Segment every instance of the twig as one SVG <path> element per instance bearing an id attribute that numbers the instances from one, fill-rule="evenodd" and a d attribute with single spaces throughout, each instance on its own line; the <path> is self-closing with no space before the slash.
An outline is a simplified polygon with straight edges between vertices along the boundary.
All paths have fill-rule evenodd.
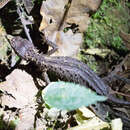
<path id="1" fill-rule="evenodd" d="M 123 71 L 122 68 L 122 67 L 126 61 L 127 61 L 130 54 L 126 55 L 126 56 L 120 64 L 116 66 L 114 70 L 107 75 L 106 77 L 102 78 L 103 80 L 109 83 L 113 82 L 114 81 L 118 79 L 114 76 L 117 75 L 118 75 L 118 73 Z"/>
<path id="2" fill-rule="evenodd" d="M 126 97 L 130 97 L 130 95 L 119 92 L 115 91 L 113 91 L 112 94 L 118 94 Z"/>
<path id="3" fill-rule="evenodd" d="M 18 1 L 20 0 L 16 0 L 17 4 L 17 12 L 20 18 L 22 24 L 24 28 L 24 30 L 27 36 L 28 40 L 32 43 L 32 41 L 31 37 L 29 33 L 29 28 L 28 30 L 27 25 L 32 24 L 30 21 L 25 18 L 25 14 L 28 19 L 29 17 L 25 12 L 21 6 L 20 2 Z"/>
<path id="4" fill-rule="evenodd" d="M 69 9 L 71 5 L 72 0 L 69 0 L 64 13 L 61 21 L 58 28 L 58 32 L 60 30 L 67 16 Z"/>

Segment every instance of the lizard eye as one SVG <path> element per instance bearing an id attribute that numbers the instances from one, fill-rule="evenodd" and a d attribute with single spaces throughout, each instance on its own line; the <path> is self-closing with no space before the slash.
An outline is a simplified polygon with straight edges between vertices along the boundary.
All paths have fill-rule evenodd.
<path id="1" fill-rule="evenodd" d="M 11 40 L 11 46 L 14 47 L 16 46 L 16 40 L 17 39 L 13 38 Z"/>
<path id="2" fill-rule="evenodd" d="M 15 38 L 12 38 L 11 41 L 13 44 L 15 42 Z"/>
<path id="3" fill-rule="evenodd" d="M 11 39 L 12 43 L 15 39 L 13 38 Z"/>

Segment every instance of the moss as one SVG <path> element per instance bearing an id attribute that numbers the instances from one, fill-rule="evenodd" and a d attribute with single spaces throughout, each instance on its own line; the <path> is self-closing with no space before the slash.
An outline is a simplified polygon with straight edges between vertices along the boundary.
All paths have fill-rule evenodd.
<path id="1" fill-rule="evenodd" d="M 129 15 L 127 9 L 123 4 L 124 3 L 119 2 L 116 0 L 104 0 L 99 10 L 93 15 L 92 14 L 91 23 L 88 28 L 86 32 L 85 39 L 85 45 L 90 48 L 94 48 L 98 47 L 105 48 L 110 47 L 118 52 L 124 50 L 122 51 L 126 51 L 126 48 L 122 45 L 123 42 L 119 35 L 120 30 L 124 30 L 127 32 L 128 32 L 129 26 L 128 21 Z"/>
<path id="2" fill-rule="evenodd" d="M 124 46 L 123 41 L 119 35 L 119 32 L 122 30 L 129 33 L 130 23 L 128 22 L 129 18 L 129 13 L 128 9 L 129 5 L 128 2 L 121 0 L 103 0 L 102 4 L 96 13 L 92 15 L 90 19 L 90 23 L 85 34 L 84 39 L 85 37 L 84 44 L 84 49 L 91 48 L 103 48 L 108 49 L 108 48 L 114 51 L 118 56 L 119 57 L 125 55 L 127 52 L 127 48 Z M 91 69 L 92 68 L 95 72 L 97 69 L 97 64 L 95 59 L 95 62 L 92 62 L 90 58 L 86 57 L 86 55 L 82 54 L 81 53 L 80 58 L 81 60 L 86 62 L 87 60 L 87 63 Z M 114 62 L 112 60 L 111 63 L 108 63 L 110 60 L 107 59 L 107 63 L 105 64 L 110 65 Z"/>
<path id="3" fill-rule="evenodd" d="M 89 55 L 84 56 L 83 54 L 79 54 L 78 57 L 85 63 L 95 72 L 97 72 L 97 68 L 98 70 L 97 66 L 98 68 L 96 60 L 94 57 L 95 56 Z"/>

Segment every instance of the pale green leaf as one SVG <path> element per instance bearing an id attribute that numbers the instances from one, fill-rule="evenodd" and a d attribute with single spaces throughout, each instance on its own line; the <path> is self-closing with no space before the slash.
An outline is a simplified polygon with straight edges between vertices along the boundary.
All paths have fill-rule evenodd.
<path id="1" fill-rule="evenodd" d="M 77 84 L 67 82 L 63 82 L 61 81 L 59 82 L 53 82 L 51 83 L 44 89 L 43 94 L 42 93 L 45 103 L 47 104 L 51 107 L 54 107 L 63 110 L 74 110 L 82 106 L 88 106 L 97 102 L 98 101 L 105 101 L 106 99 L 106 97 L 97 95 L 96 93 L 85 87 Z"/>

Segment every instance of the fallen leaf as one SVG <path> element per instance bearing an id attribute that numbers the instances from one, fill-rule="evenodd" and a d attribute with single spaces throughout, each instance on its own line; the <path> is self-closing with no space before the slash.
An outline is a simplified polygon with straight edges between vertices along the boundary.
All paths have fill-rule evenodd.
<path id="1" fill-rule="evenodd" d="M 86 0 L 88 5 L 87 5 L 92 11 L 96 11 L 99 7 L 102 1 L 103 0 Z"/>
<path id="2" fill-rule="evenodd" d="M 11 73 L 11 74 L 6 77 L 6 81 L 0 84 L 0 90 L 5 92 L 8 94 L 3 94 L 3 96 L 1 98 L 1 105 L 4 106 L 6 105 L 7 106 L 10 108 L 14 107 L 17 108 L 24 108 L 26 104 L 27 105 L 28 105 L 35 102 L 35 97 L 38 91 L 33 81 L 33 78 L 28 74 L 24 71 L 17 69 L 15 70 Z"/>
<path id="3" fill-rule="evenodd" d="M 65 6 L 68 2 L 68 0 L 61 1 L 57 0 L 46 0 L 48 1 L 43 1 L 40 12 L 43 18 L 42 17 L 42 21 L 39 29 L 41 30 L 39 31 L 46 30 L 44 31 L 47 36 L 48 33 L 48 36 L 55 31 L 59 30 L 58 29 L 58 26 L 60 23 L 64 14 L 65 8 L 64 8 Z"/>
<path id="4" fill-rule="evenodd" d="M 125 47 L 126 46 L 129 51 L 130 49 L 130 34 L 128 34 L 122 31 L 120 31 L 120 37 L 123 39 L 124 43 Z"/>
<path id="5" fill-rule="evenodd" d="M 36 112 L 37 112 L 35 107 L 32 103 L 32 105 L 20 110 L 20 113 L 19 111 L 20 114 L 19 113 L 20 118 L 20 119 L 17 125 L 15 130 L 25 130 L 26 129 L 27 130 L 34 129 L 34 125 L 35 117 Z"/>
<path id="6" fill-rule="evenodd" d="M 76 84 L 68 82 L 58 81 L 60 82 L 53 82 L 48 85 L 43 91 L 42 93 L 42 97 L 47 105 L 51 107 L 54 107 L 61 110 L 65 110 L 69 111 L 71 110 L 75 110 L 81 107 L 82 106 L 88 106 L 92 104 L 96 104 L 96 102 L 101 102 L 106 100 L 108 98 L 106 97 L 97 95 L 95 92 L 90 90 L 91 89 L 85 88 L 85 87 L 78 84 Z M 80 92 L 80 96 L 79 94 Z M 79 93 L 76 93 L 77 92 Z"/>
<path id="7" fill-rule="evenodd" d="M 95 48 L 91 48 L 89 49 L 83 50 L 83 52 L 85 52 L 87 54 L 101 56 L 99 57 L 105 58 L 108 54 L 113 53 L 110 49 L 103 49 Z"/>
<path id="8" fill-rule="evenodd" d="M 88 11 L 89 13 L 88 2 L 85 0 L 74 0 L 74 1 L 72 0 L 72 2 L 66 18 L 66 19 L 62 28 L 65 28 L 69 26 L 69 24 L 74 24 L 78 25 L 79 31 L 82 32 L 86 31 L 87 28 L 89 23 L 89 16 Z"/>
<path id="9" fill-rule="evenodd" d="M 40 12 L 42 16 L 42 21 L 39 30 L 44 33 L 44 34 L 46 38 L 47 39 L 53 42 L 57 45 L 59 49 L 58 50 L 54 55 L 59 56 L 67 56 L 76 57 L 78 52 L 79 52 L 79 48 L 80 48 L 83 41 L 82 33 L 87 29 L 89 22 L 90 24 L 89 18 L 89 14 L 87 13 L 91 10 L 95 10 L 99 7 L 101 0 L 96 0 L 98 1 L 92 0 L 91 2 L 88 0 L 75 0 L 70 2 L 69 0 L 60 1 L 58 0 L 49 0 L 47 1 L 43 1 L 42 6 Z M 73 30 L 70 26 L 75 25 L 77 32 L 73 32 Z M 67 28 L 69 28 L 70 31 L 66 33 L 63 30 Z M 80 35 L 80 39 L 79 41 L 79 37 Z M 58 37 L 58 41 L 57 39 Z M 73 49 L 73 53 L 72 51 Z"/>
<path id="10" fill-rule="evenodd" d="M 105 128 L 110 129 L 110 127 L 108 123 L 103 121 L 96 117 L 92 118 L 91 120 L 87 120 L 87 122 L 82 124 L 75 127 L 73 127 L 69 129 L 66 130 L 100 130 L 104 128 L 105 130 Z"/>
<path id="11" fill-rule="evenodd" d="M 112 120 L 111 124 L 112 130 L 122 130 L 123 126 L 123 124 L 120 118 L 118 119 L 116 119 Z"/>
<path id="12" fill-rule="evenodd" d="M 82 34 L 80 33 L 73 34 L 73 33 L 70 29 L 69 31 L 65 33 L 62 31 L 58 31 L 57 34 L 56 38 L 56 42 L 58 46 L 58 50 L 54 53 L 53 52 L 52 56 L 69 56 L 76 57 L 77 53 L 79 52 L 79 48 L 80 48 L 82 41 L 83 43 Z"/>
<path id="13" fill-rule="evenodd" d="M 79 108 L 79 111 L 81 111 L 83 116 L 87 118 L 91 118 L 95 117 L 95 114 L 86 107 L 83 107 Z"/>

